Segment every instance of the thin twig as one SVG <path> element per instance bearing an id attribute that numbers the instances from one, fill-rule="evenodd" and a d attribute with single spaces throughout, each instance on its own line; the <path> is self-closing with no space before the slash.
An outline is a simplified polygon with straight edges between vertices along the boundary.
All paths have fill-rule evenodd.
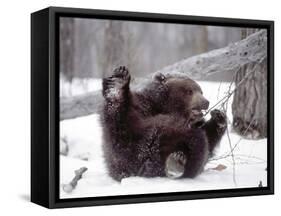
<path id="1" fill-rule="evenodd" d="M 261 63 L 264 59 L 263 57 L 260 61 L 258 61 L 254 68 L 244 76 L 244 77 L 241 81 L 237 83 L 235 88 L 231 91 L 230 92 L 228 91 L 226 95 L 222 98 L 215 104 L 206 111 L 204 115 L 205 116 L 212 110 L 220 104 L 224 102 L 230 98 L 233 94 L 239 87 L 252 73 L 256 72 L 256 68 L 260 62 Z M 236 74 L 240 69 L 240 68 L 235 72 Z M 232 85 L 232 81 L 231 84 L 229 85 Z"/>
<path id="2" fill-rule="evenodd" d="M 267 161 L 262 158 L 255 156 L 251 156 L 249 157 L 248 155 L 244 154 L 236 154 L 234 155 L 236 159 L 240 159 L 241 160 L 242 158 L 246 158 L 244 160 L 249 163 L 249 159 L 252 159 L 260 161 L 258 162 L 253 163 L 256 164 L 267 163 L 265 162 Z M 223 156 L 225 157 L 216 158 L 211 161 L 208 162 L 212 163 L 212 161 L 216 161 L 219 160 L 224 159 L 228 160 L 226 159 L 232 155 L 227 154 L 229 155 Z M 237 165 L 237 162 L 236 163 Z"/>
<path id="3" fill-rule="evenodd" d="M 234 151 L 240 142 L 244 139 L 244 135 L 246 134 L 254 120 L 255 119 L 252 119 L 248 126 L 245 130 L 240 138 L 235 144 L 232 148 L 230 152 L 225 155 L 215 158 L 210 159 L 209 161 L 218 160 L 226 158 L 232 155 L 231 154 L 233 151 L 234 153 Z"/>
<path id="4" fill-rule="evenodd" d="M 244 137 L 252 124 L 254 122 L 254 118 L 253 118 L 246 129 L 245 130 L 242 135 L 238 141 L 234 146 L 232 151 L 234 151 L 234 150 L 238 145 L 241 141 L 242 139 L 243 141 Z"/>
<path id="5" fill-rule="evenodd" d="M 235 161 L 234 152 L 232 151 L 233 147 L 232 149 L 232 143 L 231 141 L 228 127 L 226 127 L 226 131 L 229 144 L 229 146 L 231 151 L 230 155 L 231 153 L 232 163 L 233 177 L 233 181 L 235 185 L 236 186 L 237 186 L 236 175 L 236 171 L 235 167 L 236 169 L 235 165 L 236 165 Z M 222 106 L 224 110 L 225 113 L 227 113 L 228 105 L 228 99 L 227 102 L 226 100 Z"/>
<path id="6" fill-rule="evenodd" d="M 241 69 L 239 68 L 235 73 L 229 86 L 226 95 L 221 99 L 204 114 L 206 115 L 213 109 L 220 104 L 221 104 L 222 108 L 226 114 L 227 112 L 229 99 L 233 94 L 240 86 L 250 75 L 256 71 L 255 68 L 244 76 L 244 78 L 236 84 L 236 86 L 232 91 L 232 86 L 239 70 Z M 227 155 L 221 156 L 221 157 L 209 160 L 209 162 L 215 160 L 223 159 L 224 158 L 231 157 L 232 161 L 233 175 L 233 181 L 236 187 L 237 184 L 236 179 L 236 171 L 235 167 L 236 163 L 235 158 L 234 151 L 238 145 L 244 137 L 244 136 L 247 132 L 252 124 L 254 120 L 253 118 L 241 137 L 238 141 L 234 146 L 232 144 L 228 127 L 226 128 L 226 132 L 230 149 L 230 151 Z M 258 63 L 254 66 L 257 67 Z"/>
<path id="7" fill-rule="evenodd" d="M 220 90 L 222 83 L 222 81 L 221 81 L 218 88 L 217 97 L 217 101 L 219 98 Z"/>

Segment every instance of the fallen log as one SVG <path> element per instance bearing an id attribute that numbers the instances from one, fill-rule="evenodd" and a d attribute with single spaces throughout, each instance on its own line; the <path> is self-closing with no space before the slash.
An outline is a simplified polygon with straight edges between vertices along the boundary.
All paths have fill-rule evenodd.
<path id="1" fill-rule="evenodd" d="M 102 96 L 101 91 L 94 91 L 96 92 L 91 92 L 86 94 L 74 96 L 72 97 L 64 97 L 60 98 L 60 120 L 72 119 L 73 118 L 89 115 L 95 113 L 99 113 L 102 106 L 103 99 Z"/>

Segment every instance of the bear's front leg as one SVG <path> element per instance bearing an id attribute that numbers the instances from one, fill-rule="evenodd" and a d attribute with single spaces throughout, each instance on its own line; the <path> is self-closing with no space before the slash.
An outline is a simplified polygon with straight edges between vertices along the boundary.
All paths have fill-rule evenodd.
<path id="1" fill-rule="evenodd" d="M 125 177 L 131 176 L 133 168 L 131 166 L 133 165 L 131 155 L 132 149 L 128 147 L 130 144 L 130 137 L 131 135 L 129 126 L 127 124 L 127 118 L 129 106 L 129 98 L 130 92 L 129 90 L 130 76 L 129 72 L 127 68 L 122 66 L 115 69 L 112 76 L 103 79 L 103 87 L 102 92 L 104 99 L 103 114 L 102 118 L 104 143 L 103 146 L 105 154 L 106 163 L 109 171 L 110 176 L 119 181 Z"/>
<path id="2" fill-rule="evenodd" d="M 216 109 L 211 111 L 211 119 L 204 124 L 203 129 L 205 130 L 207 137 L 209 146 L 209 150 L 211 157 L 213 154 L 213 152 L 215 148 L 219 143 L 226 130 L 227 126 L 227 118 L 225 113 L 219 110 Z"/>
<path id="3" fill-rule="evenodd" d="M 120 66 L 113 71 L 113 75 L 107 78 L 104 78 L 102 83 L 103 87 L 102 92 L 105 99 L 103 112 L 104 116 L 105 125 L 111 133 L 118 133 L 122 131 L 121 125 L 126 128 L 125 122 L 128 109 L 130 75 L 128 69 L 124 66 Z"/>

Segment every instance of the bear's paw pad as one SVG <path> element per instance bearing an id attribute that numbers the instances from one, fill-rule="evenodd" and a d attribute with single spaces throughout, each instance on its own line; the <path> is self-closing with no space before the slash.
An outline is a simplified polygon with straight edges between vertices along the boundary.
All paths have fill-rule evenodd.
<path id="1" fill-rule="evenodd" d="M 121 97 L 124 87 L 129 85 L 130 79 L 130 75 L 128 69 L 124 66 L 120 66 L 114 70 L 113 75 L 107 78 L 103 79 L 103 95 L 107 98 L 113 98 L 117 99 Z"/>
<path id="2" fill-rule="evenodd" d="M 121 67 L 117 67 L 113 72 L 113 76 L 112 77 L 118 78 L 123 80 L 126 81 L 130 78 L 130 76 L 128 68 L 124 66 L 119 66 Z"/>
<path id="3" fill-rule="evenodd" d="M 178 152 L 174 152 L 169 155 L 166 160 L 165 166 L 165 170 L 166 176 L 173 179 L 178 178 L 180 178 L 184 173 L 186 161 L 186 157 L 183 152 L 179 151 Z"/>
<path id="4" fill-rule="evenodd" d="M 221 127 L 225 127 L 227 122 L 226 123 L 227 118 L 225 113 L 219 110 L 215 109 L 216 110 L 212 110 L 210 114 L 211 114 L 212 119 Z"/>

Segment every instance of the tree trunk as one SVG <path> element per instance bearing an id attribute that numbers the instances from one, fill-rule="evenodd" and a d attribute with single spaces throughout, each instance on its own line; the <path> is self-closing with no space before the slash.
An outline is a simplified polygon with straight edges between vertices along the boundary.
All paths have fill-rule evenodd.
<path id="1" fill-rule="evenodd" d="M 267 58 L 265 57 L 258 63 L 250 63 L 242 67 L 236 74 L 235 79 L 235 83 L 238 84 L 241 80 L 245 79 L 243 82 L 235 92 L 233 101 L 232 105 L 233 121 L 233 127 L 236 132 L 243 136 L 248 138 L 255 139 L 267 137 Z M 243 38 L 247 37 L 251 34 L 255 33 L 257 30 L 252 29 L 242 30 L 242 36 Z M 245 78 L 248 73 L 252 73 L 250 75 Z"/>
<path id="2" fill-rule="evenodd" d="M 67 19 L 62 19 L 60 26 L 60 54 L 60 72 L 64 74 L 67 79 L 71 82 L 74 75 L 74 52 L 74 34 L 75 36 L 74 29 L 74 19 L 65 18 Z"/>
<path id="3" fill-rule="evenodd" d="M 104 72 L 104 76 L 106 76 L 110 75 L 111 71 L 115 68 L 119 66 L 124 64 L 123 59 L 123 53 L 124 53 L 123 49 L 125 40 L 122 34 L 123 23 L 118 21 L 109 21 L 108 27 L 106 28 L 105 33 L 105 48 L 104 53 L 105 51 L 104 63 L 103 61 L 104 66 L 103 67 L 105 71 Z"/>

